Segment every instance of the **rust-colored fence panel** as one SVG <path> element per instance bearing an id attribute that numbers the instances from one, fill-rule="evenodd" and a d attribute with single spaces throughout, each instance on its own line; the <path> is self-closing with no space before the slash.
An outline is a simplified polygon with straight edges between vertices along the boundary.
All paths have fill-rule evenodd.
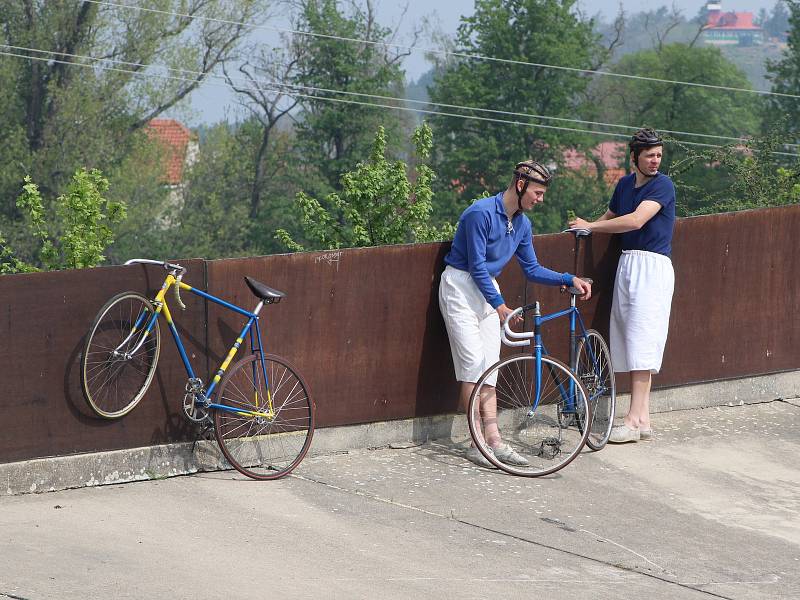
<path id="1" fill-rule="evenodd" d="M 673 254 L 676 284 L 663 370 L 656 381 L 659 386 L 666 386 L 800 369 L 800 285 L 797 275 L 800 270 L 800 245 L 797 240 L 800 229 L 800 206 L 729 213 L 679 220 L 676 227 Z"/>
<path id="2" fill-rule="evenodd" d="M 0 403 L 4 434 L 0 439 L 0 463 L 30 458 L 144 446 L 186 439 L 191 429 L 179 413 L 185 377 L 179 357 L 172 347 L 168 329 L 161 323 L 162 349 L 156 378 L 138 407 L 122 420 L 110 421 L 94 417 L 80 392 L 79 356 L 88 330 L 100 308 L 117 292 L 132 290 L 152 293 L 160 287 L 165 271 L 152 267 L 131 266 L 0 276 L 0 306 L 3 310 L 0 325 L 0 358 L 4 383 Z M 185 298 L 191 317 L 180 319 L 180 332 L 189 351 L 197 357 L 197 363 L 205 368 L 205 327 L 203 302 L 193 298 Z M 202 283 L 203 260 L 185 262 Z"/>
<path id="3" fill-rule="evenodd" d="M 265 348 L 292 361 L 308 381 L 317 403 L 318 424 L 322 426 L 386 420 L 441 413 L 456 409 L 457 391 L 444 325 L 438 310 L 438 283 L 448 245 L 424 244 L 259 257 L 208 262 L 211 291 L 244 306 L 254 306 L 256 301 L 242 280 L 246 274 L 289 295 L 279 304 L 264 307 L 261 320 L 266 335 Z M 238 331 L 238 320 L 212 305 L 209 309 L 209 345 L 216 353 L 224 351 Z M 522 288 L 520 278 L 512 273 L 501 281 L 511 301 L 521 302 Z"/>
<path id="4" fill-rule="evenodd" d="M 319 427 L 447 413 L 456 408 L 458 390 L 437 297 L 438 283 L 449 244 L 425 244 L 211 261 L 188 260 L 187 282 L 247 308 L 257 303 L 241 278 L 246 274 L 289 294 L 281 304 L 267 306 L 261 313 L 267 349 L 292 361 L 308 380 L 316 400 Z M 133 447 L 193 439 L 198 431 L 181 416 L 185 372 L 164 322 L 157 379 L 139 407 L 118 422 L 91 417 L 80 392 L 78 359 L 84 337 L 97 311 L 113 294 L 131 289 L 152 294 L 162 282 L 164 270 L 154 267 L 133 266 L 0 277 L 0 362 L 5 370 L 0 409 L 6 433 L 0 441 L 0 462 L 47 456 Z M 663 372 L 654 381 L 658 387 L 800 369 L 797 266 L 800 254 L 795 238 L 800 228 L 800 206 L 679 220 L 674 241 L 676 288 Z M 606 334 L 619 247 L 615 237 L 598 235 L 582 242 L 577 252 L 571 234 L 536 236 L 536 250 L 541 263 L 553 269 L 574 271 L 595 279 L 593 300 L 580 304 L 586 324 Z M 185 313 L 170 303 L 197 374 L 207 382 L 242 326 L 242 318 L 184 292 Z M 509 306 L 540 300 L 544 313 L 564 308 L 569 300 L 555 288 L 524 283 L 518 266 L 511 264 L 499 280 Z M 551 354 L 567 359 L 566 321 L 562 319 L 545 325 L 545 341 Z"/>

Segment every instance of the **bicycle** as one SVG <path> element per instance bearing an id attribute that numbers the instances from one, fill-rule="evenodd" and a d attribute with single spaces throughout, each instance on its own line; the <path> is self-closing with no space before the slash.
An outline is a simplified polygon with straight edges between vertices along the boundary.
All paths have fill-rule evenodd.
<path id="1" fill-rule="evenodd" d="M 89 406 L 98 416 L 108 419 L 120 418 L 131 412 L 146 393 L 154 377 L 160 352 L 161 340 L 158 318 L 163 314 L 188 375 L 183 402 L 183 414 L 191 421 L 212 426 L 221 451 L 231 466 L 244 475 L 259 480 L 277 479 L 288 474 L 302 461 L 309 449 L 313 435 L 315 407 L 308 386 L 296 369 L 285 358 L 264 353 L 258 315 L 264 305 L 278 303 L 286 294 L 248 277 L 244 278 L 249 290 L 260 300 L 253 311 L 249 311 L 181 281 L 187 269 L 177 264 L 147 259 L 131 259 L 124 264 L 160 265 L 168 272 L 163 284 L 152 301 L 138 292 L 130 291 L 115 295 L 100 310 L 89 330 L 81 356 L 80 374 L 83 394 Z M 174 289 L 176 303 L 184 310 L 179 290 L 188 291 L 244 316 L 247 321 L 207 388 L 193 370 L 166 301 L 166 295 L 170 288 Z M 251 353 L 227 369 L 248 335 Z"/>
<path id="2" fill-rule="evenodd" d="M 600 333 L 593 329 L 586 329 L 576 304 L 577 289 L 570 287 L 570 308 L 542 315 L 539 301 L 513 310 L 503 325 L 503 342 L 510 346 L 527 346 L 533 338 L 534 344 L 531 354 L 516 354 L 500 360 L 483 373 L 472 392 L 467 411 L 470 434 L 475 445 L 492 464 L 510 474 L 533 477 L 554 473 L 574 460 L 586 444 L 594 451 L 604 448 L 610 435 L 616 403 L 616 384 L 608 346 Z M 541 328 L 544 323 L 564 316 L 569 317 L 570 367 L 548 354 L 542 342 Z M 482 425 L 495 426 L 503 442 L 509 444 L 529 464 L 525 465 L 506 464 L 497 459 L 484 436 Z M 509 326 L 517 316 L 533 310 L 534 332 L 515 333 Z"/>

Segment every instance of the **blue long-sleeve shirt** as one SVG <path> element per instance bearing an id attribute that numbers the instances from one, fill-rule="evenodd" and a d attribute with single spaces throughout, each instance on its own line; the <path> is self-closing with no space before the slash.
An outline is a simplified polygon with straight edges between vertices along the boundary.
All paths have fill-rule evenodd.
<path id="1" fill-rule="evenodd" d="M 537 260 L 532 241 L 532 225 L 527 216 L 519 212 L 510 219 L 506 215 L 502 192 L 495 196 L 478 200 L 461 214 L 450 252 L 444 259 L 446 264 L 470 273 L 477 286 L 489 304 L 494 308 L 506 303 L 490 280 L 498 275 L 514 255 L 528 280 L 547 285 L 571 285 L 573 276 L 568 273 L 559 273 L 542 266 Z"/>

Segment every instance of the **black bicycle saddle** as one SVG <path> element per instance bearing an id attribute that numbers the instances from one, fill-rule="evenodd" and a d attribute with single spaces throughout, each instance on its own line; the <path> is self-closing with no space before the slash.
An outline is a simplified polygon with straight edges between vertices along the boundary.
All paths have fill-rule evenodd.
<path id="1" fill-rule="evenodd" d="M 278 303 L 286 294 L 270 287 L 258 281 L 247 276 L 243 277 L 247 285 L 254 295 L 267 303 Z"/>

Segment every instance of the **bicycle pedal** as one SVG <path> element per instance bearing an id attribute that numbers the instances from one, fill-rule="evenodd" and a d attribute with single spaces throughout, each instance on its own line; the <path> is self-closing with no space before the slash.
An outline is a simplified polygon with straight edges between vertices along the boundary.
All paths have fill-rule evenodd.
<path id="1" fill-rule="evenodd" d="M 213 440 L 215 436 L 214 433 L 214 427 L 210 424 L 206 424 L 201 428 L 200 435 L 203 439 L 209 440 Z"/>
<path id="2" fill-rule="evenodd" d="M 560 450 L 561 442 L 556 438 L 545 438 L 540 444 L 538 455 L 543 458 L 553 459 L 561 453 L 561 448 Z"/>

